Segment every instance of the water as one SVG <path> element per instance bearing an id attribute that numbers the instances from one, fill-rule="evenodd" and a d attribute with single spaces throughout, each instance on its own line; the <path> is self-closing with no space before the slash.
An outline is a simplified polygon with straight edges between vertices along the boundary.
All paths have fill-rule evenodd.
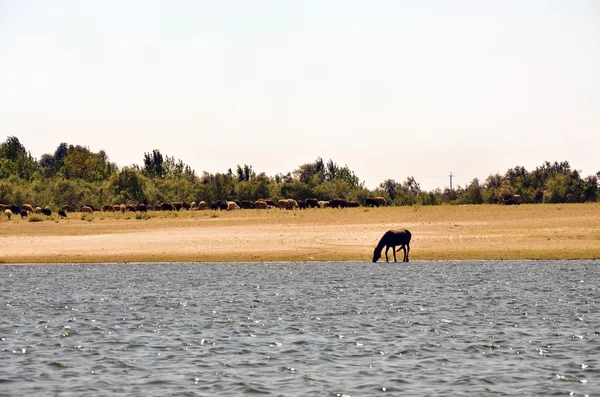
<path id="1" fill-rule="evenodd" d="M 412 262 L 408 264 L 356 263 L 200 264 L 0 266 L 0 395 L 122 396 L 233 396 L 246 395 L 281 396 L 337 396 L 410 395 L 461 396 L 499 395 L 578 396 L 600 394 L 600 366 L 599 261 L 550 262 Z"/>

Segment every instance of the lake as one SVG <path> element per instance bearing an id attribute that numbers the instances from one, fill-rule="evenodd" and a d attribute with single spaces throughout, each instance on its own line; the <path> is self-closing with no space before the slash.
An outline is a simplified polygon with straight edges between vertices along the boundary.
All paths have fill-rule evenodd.
<path id="1" fill-rule="evenodd" d="M 297 263 L 26 265 L 0 265 L 0 396 L 58 395 L 63 396 L 230 396 L 251 395 L 274 396 L 355 396 L 393 395 L 470 396 L 494 395 L 579 396 L 600 394 L 600 261 L 418 262 L 403 263 Z"/>

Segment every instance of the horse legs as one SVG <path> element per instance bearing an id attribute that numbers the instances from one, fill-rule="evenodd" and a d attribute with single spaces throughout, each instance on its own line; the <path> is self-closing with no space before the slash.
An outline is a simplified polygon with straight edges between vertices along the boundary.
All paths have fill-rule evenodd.
<path id="1" fill-rule="evenodd" d="M 409 244 L 404 245 L 403 243 L 396 251 L 396 252 L 400 252 L 398 251 L 403 250 L 404 257 L 403 258 L 403 262 L 408 262 L 408 252 L 410 251 L 410 247 Z"/>
<path id="2" fill-rule="evenodd" d="M 387 246 L 386 247 L 386 254 L 385 252 L 386 256 L 386 262 L 389 262 L 388 256 L 389 248 L 391 247 Z"/>
<path id="3" fill-rule="evenodd" d="M 400 246 L 396 251 L 396 252 L 400 252 L 398 251 L 403 250 L 405 254 L 405 246 L 404 244 Z M 403 257 L 403 261 L 404 263 L 404 259 Z"/>

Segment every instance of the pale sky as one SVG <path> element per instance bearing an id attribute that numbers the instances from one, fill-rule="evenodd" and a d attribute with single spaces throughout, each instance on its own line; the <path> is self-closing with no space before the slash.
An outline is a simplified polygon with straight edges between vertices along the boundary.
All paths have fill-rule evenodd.
<path id="1" fill-rule="evenodd" d="M 450 171 L 455 175 L 454 184 L 465 185 L 477 176 L 483 182 L 488 175 L 519 165 L 531 170 L 547 161 L 568 161 L 586 177 L 600 170 L 600 0 L 400 1 L 367 0 L 177 1 L 56 1 L 0 0 L 0 141 L 16 135 L 34 157 L 53 152 L 61 142 L 87 146 L 94 152 L 104 149 L 116 165 L 142 164 L 144 153 L 157 149 L 190 165 L 198 174 L 222 172 L 246 163 L 270 176 L 292 170 L 319 157 L 350 167 L 371 190 L 388 178 L 401 182 L 411 175 L 427 190 L 448 186 Z"/>

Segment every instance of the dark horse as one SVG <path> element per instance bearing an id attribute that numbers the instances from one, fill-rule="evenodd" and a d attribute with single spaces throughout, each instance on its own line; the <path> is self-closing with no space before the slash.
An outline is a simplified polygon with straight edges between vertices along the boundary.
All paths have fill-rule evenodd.
<path id="1" fill-rule="evenodd" d="M 404 252 L 403 262 L 409 262 L 409 257 L 411 234 L 408 230 L 401 229 L 399 230 L 390 230 L 385 233 L 374 250 L 373 258 L 373 262 L 377 262 L 381 256 L 381 252 L 384 246 L 386 247 L 386 262 L 389 262 L 388 255 L 389 248 L 392 248 L 394 256 L 394 262 L 397 262 L 396 253 L 402 249 Z M 396 246 L 401 246 L 396 251 Z"/>

